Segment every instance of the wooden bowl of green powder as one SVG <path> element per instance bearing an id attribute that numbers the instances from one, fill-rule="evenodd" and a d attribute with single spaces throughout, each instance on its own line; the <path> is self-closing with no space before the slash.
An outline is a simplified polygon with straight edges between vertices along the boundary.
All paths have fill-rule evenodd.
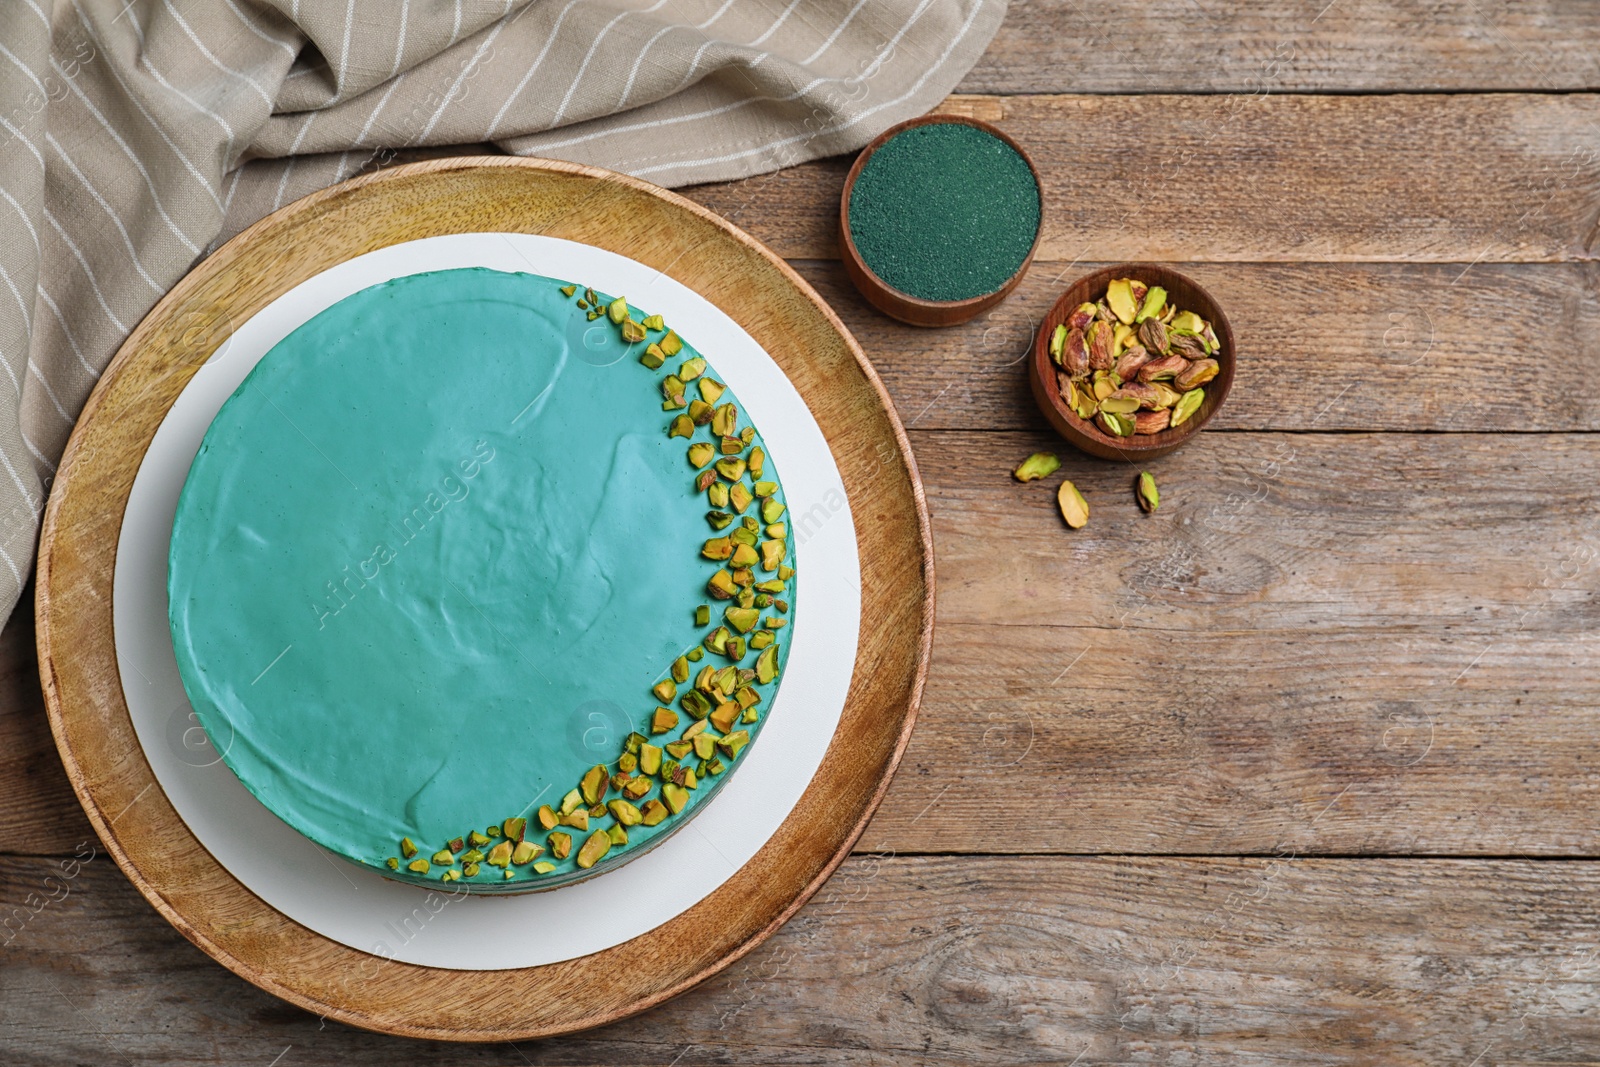
<path id="1" fill-rule="evenodd" d="M 1021 280 L 1036 250 L 1042 229 L 1042 183 L 1029 157 L 1011 137 L 987 123 L 953 114 L 915 118 L 884 131 L 861 152 L 845 180 L 840 207 L 841 248 L 846 272 L 863 296 L 883 313 L 915 326 L 946 326 L 964 322 L 999 304 Z"/>

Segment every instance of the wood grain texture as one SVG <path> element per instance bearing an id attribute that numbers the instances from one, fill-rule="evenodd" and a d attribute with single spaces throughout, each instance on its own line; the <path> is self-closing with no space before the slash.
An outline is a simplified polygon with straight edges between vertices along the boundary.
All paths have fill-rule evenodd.
<path id="1" fill-rule="evenodd" d="M 1600 86 L 1600 25 L 1585 0 L 1549 0 L 1511 5 L 1470 0 L 1347 0 L 1313 3 L 1277 0 L 1245 5 L 1183 0 L 1130 0 L 1090 5 L 1071 0 L 1012 0 L 1003 24 L 984 55 L 958 86 L 960 93 L 1007 94 L 1071 91 L 1082 93 L 1317 93 L 1467 91 L 1568 91 Z"/>
<path id="2" fill-rule="evenodd" d="M 1600 854 L 1600 734 L 1593 719 L 1600 695 L 1600 546 L 1594 539 L 1600 436 L 1207 434 L 1152 465 L 1164 502 L 1153 516 L 1137 510 L 1127 468 L 1064 453 L 1061 475 L 1073 479 L 1092 505 L 1089 526 L 1070 532 L 1055 511 L 1055 479 L 1020 486 L 1007 476 L 1012 464 L 1053 442 L 1042 434 L 912 433 L 932 507 L 941 581 L 940 632 L 923 715 L 904 767 L 863 845 L 902 851 L 1227 853 L 1271 851 L 1335 799 L 1304 848 L 1318 853 Z M 997 838 L 996 817 L 1022 812 L 1027 824 Z"/>
<path id="3" fill-rule="evenodd" d="M 1238 344 L 1238 378 L 1212 429 L 1439 432 L 1505 431 L 1514 433 L 1600 430 L 1600 275 L 1594 264 L 1380 264 L 1206 264 L 1182 266 L 1226 308 Z M 1011 299 L 982 319 L 940 331 L 907 331 L 867 308 L 833 261 L 805 261 L 798 269 L 840 315 L 870 355 L 908 426 L 918 429 L 985 430 L 1044 429 L 1028 390 L 1021 364 L 1045 313 L 1066 286 L 1101 263 L 1036 262 Z M 1557 391 L 1548 390 L 1517 353 L 1549 353 L 1574 372 Z"/>
<path id="4" fill-rule="evenodd" d="M 1600 215 L 1600 99 L 1589 95 L 1486 94 L 1382 96 L 1114 96 L 1051 95 L 952 97 L 938 110 L 990 121 L 1024 144 L 1045 180 L 1045 231 L 1036 255 L 1043 261 L 1219 261 L 1552 262 L 1593 259 L 1595 225 Z M 785 258 L 837 258 L 836 211 L 849 159 L 821 161 L 738 182 L 695 187 L 685 194 L 739 223 Z"/>
<path id="5" fill-rule="evenodd" d="M 1344 790 L 1304 850 L 1315 853 L 1600 855 L 1599 736 L 1592 725 L 1600 687 L 1594 652 L 1600 623 L 1600 551 L 1592 537 L 1600 435 L 1204 434 L 1188 448 L 1153 464 L 1165 503 L 1152 517 L 1136 510 L 1126 469 L 1064 453 L 1065 468 L 1095 508 L 1088 528 L 1068 532 L 1055 512 L 1051 481 L 1018 486 L 1007 473 L 1022 455 L 1060 445 L 1047 434 L 912 432 L 931 505 L 943 590 L 934 668 L 905 766 L 863 842 L 872 849 L 985 853 L 1013 847 L 1032 852 L 1227 853 L 1271 851 Z M 71 808 L 44 818 L 6 818 L 6 849 L 59 853 Z M 995 812 L 1029 809 L 1028 831 L 1007 845 L 993 837 Z"/>
<path id="6" fill-rule="evenodd" d="M 38 568 L 38 648 L 46 702 L 70 782 L 113 859 L 164 917 L 226 967 L 282 998 L 359 1026 L 415 1036 L 481 1041 L 579 1030 L 637 1012 L 686 989 L 750 950 L 797 910 L 848 852 L 880 798 L 908 737 L 923 681 L 932 628 L 932 563 L 927 517 L 908 444 L 869 365 L 835 318 L 786 265 L 733 228 L 679 197 L 632 179 L 570 163 L 487 157 L 418 163 L 353 180 L 301 200 L 246 230 L 184 279 L 135 330 L 98 384 L 68 445 L 45 517 Z M 641 938 L 577 960 L 511 971 L 467 972 L 392 964 L 321 938 L 267 907 L 235 881 L 194 839 L 155 784 L 122 701 L 110 620 L 112 570 L 120 518 L 142 455 L 170 403 L 236 322 L 320 270 L 398 241 L 449 233 L 509 230 L 585 241 L 659 267 L 720 305 L 775 358 L 817 415 L 848 492 L 858 505 L 863 617 L 881 624 L 862 628 L 857 666 L 835 741 L 803 799 L 759 854 L 702 902 Z"/>
<path id="7" fill-rule="evenodd" d="M 462 1065 L 702 1064 L 1138 1064 L 1161 1063 L 1415 1067 L 1480 1064 L 1591 1063 L 1600 1032 L 1590 1006 L 1600 977 L 1594 898 L 1600 887 L 1596 865 L 1503 861 L 1304 860 L 1287 844 L 1278 857 L 1253 859 L 857 857 L 846 864 L 806 911 L 744 961 L 665 1007 L 582 1035 L 509 1045 L 441 1049 L 349 1029 L 290 1007 L 224 973 L 159 921 L 102 857 L 65 880 L 52 860 L 0 860 L 0 911 L 21 924 L 0 968 L 0 1032 L 15 1067 L 76 1067 L 81 1064 L 188 1065 L 374 1065 L 440 1057 Z"/>

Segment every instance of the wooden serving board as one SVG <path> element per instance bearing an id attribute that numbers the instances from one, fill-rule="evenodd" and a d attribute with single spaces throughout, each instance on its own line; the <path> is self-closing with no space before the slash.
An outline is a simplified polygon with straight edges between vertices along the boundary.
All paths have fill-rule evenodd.
<path id="1" fill-rule="evenodd" d="M 859 346 L 810 286 L 772 252 L 718 216 L 670 192 L 612 172 L 557 161 L 484 157 L 427 161 L 364 176 L 305 198 L 256 223 L 203 262 L 154 308 L 127 340 L 96 387 L 69 443 L 45 517 L 37 573 L 38 646 L 43 687 L 53 732 L 74 789 L 111 856 L 154 907 L 192 942 L 251 983 L 308 1010 L 361 1027 L 409 1036 L 472 1041 L 500 1041 L 552 1035 L 604 1024 L 659 1003 L 715 973 L 757 946 L 801 907 L 845 857 L 880 801 L 909 738 L 927 667 L 933 620 L 932 542 L 922 489 L 902 426 Z M 863 625 L 852 683 L 835 740 L 798 807 L 757 856 L 702 902 L 643 937 L 580 959 L 521 970 L 478 972 L 437 969 L 383 960 L 329 940 L 280 915 L 237 882 L 192 836 L 157 785 L 129 720 L 115 656 L 110 600 L 123 509 L 145 450 L 175 398 L 233 328 L 293 286 L 345 260 L 395 243 L 442 234 L 494 231 L 543 234 L 592 244 L 659 268 L 721 307 L 775 358 L 818 419 L 849 491 L 861 556 Z"/>

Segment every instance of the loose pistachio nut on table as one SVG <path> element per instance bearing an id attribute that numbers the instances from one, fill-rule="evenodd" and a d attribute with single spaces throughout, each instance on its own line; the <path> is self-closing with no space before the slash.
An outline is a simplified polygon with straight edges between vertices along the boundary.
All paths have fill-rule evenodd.
<path id="1" fill-rule="evenodd" d="M 1081 304 L 1052 333 L 1048 350 L 1057 367 L 1059 394 L 1073 412 L 1111 436 L 1155 435 L 1181 426 L 1197 412 L 1205 400 L 1205 385 L 1219 374 L 1218 341 L 1211 324 L 1195 313 L 1168 302 L 1166 289 L 1129 278 L 1111 280 L 1101 300 Z"/>
<path id="2" fill-rule="evenodd" d="M 1057 500 L 1062 516 L 1070 528 L 1079 529 L 1088 523 L 1089 504 L 1071 480 L 1065 480 L 1058 489 Z M 1043 452 L 1032 454 L 1021 462 L 1012 472 L 1014 479 L 1023 483 L 1039 480 L 1056 472 L 1062 466 L 1059 459 L 1054 453 Z M 1140 472 L 1134 483 L 1135 497 L 1141 509 L 1148 513 L 1156 510 L 1160 503 L 1160 494 L 1154 478 L 1149 472 Z"/>

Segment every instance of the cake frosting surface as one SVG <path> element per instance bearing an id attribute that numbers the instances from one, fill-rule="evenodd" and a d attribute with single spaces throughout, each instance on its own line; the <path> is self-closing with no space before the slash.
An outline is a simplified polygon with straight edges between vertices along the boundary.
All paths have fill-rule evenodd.
<path id="1" fill-rule="evenodd" d="M 703 648 L 730 603 L 707 594 L 707 581 L 728 565 L 701 551 L 717 535 L 684 438 L 667 432 L 679 409 L 664 409 L 661 379 L 683 361 L 705 358 L 704 379 L 716 379 L 714 356 L 694 351 L 689 337 L 664 369 L 650 370 L 604 314 L 592 320 L 555 279 L 472 268 L 401 277 L 350 296 L 309 320 L 269 351 L 219 412 L 194 459 L 176 511 L 169 560 L 169 621 L 183 685 L 212 742 L 244 785 L 282 820 L 335 854 L 398 878 L 435 884 L 450 864 L 413 874 L 398 844 L 407 839 L 425 859 L 465 835 L 523 817 L 541 866 L 483 864 L 460 880 L 482 890 L 543 888 L 582 874 L 574 863 L 589 832 L 568 827 L 571 855 L 557 859 L 535 815 L 543 805 L 556 809 L 595 765 L 614 775 L 628 746 L 667 744 L 697 723 L 675 700 L 652 692 L 687 651 L 701 649 L 692 670 L 753 667 L 755 650 L 735 659 Z M 653 827 L 633 822 L 593 869 L 623 862 L 688 820 L 737 766 L 737 750 L 685 792 L 682 808 Z M 743 679 L 761 702 L 735 725 L 753 742 L 780 682 Z M 777 547 L 788 577 L 781 627 L 795 614 L 791 538 Z M 657 706 L 673 707 L 678 727 L 652 735 L 650 721 Z M 770 502 L 782 499 L 773 458 L 761 474 Z M 782 669 L 788 631 L 770 644 L 772 665 Z M 664 797 L 659 781 L 633 805 Z M 595 827 L 616 826 L 622 817 L 595 816 Z M 717 403 L 742 409 L 730 388 Z M 766 445 L 756 432 L 743 453 Z"/>

